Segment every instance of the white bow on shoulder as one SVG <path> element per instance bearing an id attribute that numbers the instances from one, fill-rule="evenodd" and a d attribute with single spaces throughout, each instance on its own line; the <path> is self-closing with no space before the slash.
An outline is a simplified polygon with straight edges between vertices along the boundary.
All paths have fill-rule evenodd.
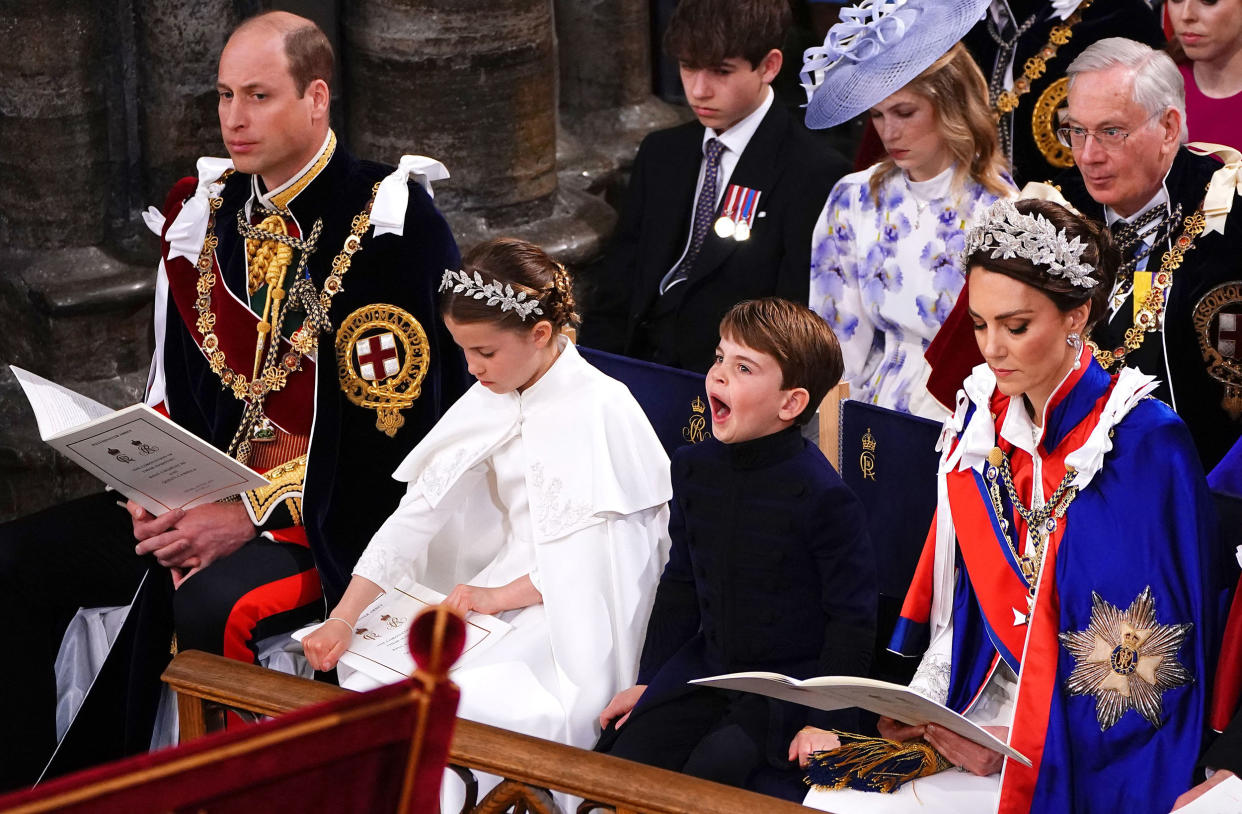
<path id="1" fill-rule="evenodd" d="M 401 159 L 396 170 L 383 179 L 377 192 L 370 216 L 370 220 L 374 227 L 374 238 L 386 234 L 402 235 L 408 202 L 407 179 L 413 179 L 425 189 L 429 196 L 435 197 L 430 182 L 444 180 L 450 177 L 448 170 L 440 161 L 421 155 L 405 155 Z"/>

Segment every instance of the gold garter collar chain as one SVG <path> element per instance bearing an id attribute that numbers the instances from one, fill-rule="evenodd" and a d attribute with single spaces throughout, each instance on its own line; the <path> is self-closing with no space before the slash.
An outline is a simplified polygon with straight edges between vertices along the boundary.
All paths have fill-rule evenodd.
<path id="1" fill-rule="evenodd" d="M 254 227 L 239 213 L 238 227 L 240 235 L 252 240 L 273 240 L 300 252 L 295 283 L 287 293 L 277 287 L 271 293 L 277 307 L 270 320 L 259 320 L 260 342 L 268 332 L 273 336 L 262 364 L 251 379 L 229 365 L 215 332 L 216 315 L 212 309 L 212 292 L 217 281 L 212 259 L 219 243 L 214 229 L 216 215 L 222 204 L 222 196 L 217 193 L 209 199 L 210 215 L 202 249 L 196 264 L 199 275 L 196 285 L 196 329 L 202 337 L 200 347 L 211 369 L 238 400 L 247 402 L 241 422 L 227 452 L 243 463 L 249 459 L 251 433 L 263 418 L 263 402 L 268 394 L 285 388 L 289 375 L 301 370 L 303 358 L 316 352 L 319 334 L 332 330 L 328 314 L 333 297 L 343 289 L 342 281 L 352 262 L 352 256 L 362 248 L 361 239 L 370 226 L 369 215 L 379 184 L 375 183 L 365 210 L 352 219 L 350 233 L 333 261 L 322 291 L 317 291 L 307 269 L 307 262 L 322 229 L 322 220 L 316 220 L 309 237 L 304 240 Z M 292 350 L 278 358 L 280 327 L 290 307 L 296 303 L 306 311 L 306 321 L 291 337 Z M 221 187 L 234 170 L 227 170 L 217 182 Z"/>
<path id="2" fill-rule="evenodd" d="M 1003 89 L 1003 80 L 1021 36 L 1045 15 L 1046 11 L 1038 11 L 1022 24 L 1010 40 L 1002 40 L 989 13 L 987 30 L 1000 49 L 989 83 L 989 96 L 993 103 L 993 112 L 997 120 L 1002 153 L 1012 158 L 1013 152 L 1012 121 L 1008 115 L 1018 108 L 1021 97 L 1031 91 L 1033 83 L 1047 72 L 1047 64 L 1056 58 L 1059 48 L 1070 41 L 1073 29 L 1081 20 L 1083 12 L 1091 6 L 1093 0 L 1083 0 L 1066 21 L 1052 27 L 1045 45 L 1024 63 L 1023 74 L 1014 81 L 1012 89 Z M 1052 166 L 1072 167 L 1072 158 L 1057 142 L 1051 123 L 1054 119 L 1056 105 L 1063 99 L 1069 81 L 1063 77 L 1051 84 L 1039 98 L 1032 113 L 1032 134 L 1037 147 Z"/>
<path id="3" fill-rule="evenodd" d="M 1012 89 L 1001 91 L 996 76 L 993 80 L 992 94 L 998 114 L 1010 113 L 1018 107 L 1020 97 L 1029 92 L 1033 81 L 1043 75 L 1047 69 L 1047 63 L 1056 57 L 1060 46 L 1067 44 L 1072 36 L 1072 28 L 1081 21 L 1082 13 L 1090 7 L 1094 0 L 1083 0 L 1069 18 L 1051 29 L 1047 42 L 1034 56 L 1026 60 L 1022 77 L 1016 80 Z M 1028 23 L 1032 23 L 1039 18 L 1037 13 Z M 995 28 L 989 19 L 989 31 Z"/>
<path id="4" fill-rule="evenodd" d="M 1152 276 L 1151 285 L 1131 326 L 1125 332 L 1123 344 L 1112 349 L 1100 348 L 1094 342 L 1090 343 L 1097 362 L 1106 370 L 1120 364 L 1130 352 L 1139 348 L 1143 343 L 1147 333 L 1157 330 L 1160 326 L 1168 290 L 1172 284 L 1174 271 L 1181 267 L 1185 253 L 1193 247 L 1194 242 L 1205 229 L 1206 221 L 1202 205 L 1196 211 L 1185 219 L 1183 232 L 1163 255 L 1160 269 Z"/>

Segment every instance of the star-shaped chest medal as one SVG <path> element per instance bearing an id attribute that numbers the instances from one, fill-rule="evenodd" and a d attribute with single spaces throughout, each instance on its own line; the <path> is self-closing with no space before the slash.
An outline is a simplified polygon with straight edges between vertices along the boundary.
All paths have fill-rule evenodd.
<path id="1" fill-rule="evenodd" d="M 1156 728 L 1162 724 L 1162 693 L 1168 689 L 1192 683 L 1195 679 L 1177 659 L 1177 652 L 1193 624 L 1160 625 L 1156 621 L 1153 596 L 1149 585 L 1124 612 L 1092 591 L 1092 609 L 1090 622 L 1085 630 L 1061 633 L 1058 638 L 1075 659 L 1075 666 L 1066 682 L 1070 695 L 1093 695 L 1096 699 L 1096 712 L 1101 732 L 1113 726 L 1127 710 L 1134 709 Z"/>

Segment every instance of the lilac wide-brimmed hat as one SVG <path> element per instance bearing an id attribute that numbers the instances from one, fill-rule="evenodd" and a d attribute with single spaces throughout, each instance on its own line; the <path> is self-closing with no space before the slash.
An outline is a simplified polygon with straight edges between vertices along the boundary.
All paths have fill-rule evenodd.
<path id="1" fill-rule="evenodd" d="M 989 0 L 863 0 L 859 5 L 841 9 L 841 21 L 830 29 L 823 45 L 805 50 L 801 80 L 809 96 L 805 123 L 812 128 L 826 128 L 845 122 L 867 110 L 902 88 L 949 50 L 981 19 L 989 5 Z"/>

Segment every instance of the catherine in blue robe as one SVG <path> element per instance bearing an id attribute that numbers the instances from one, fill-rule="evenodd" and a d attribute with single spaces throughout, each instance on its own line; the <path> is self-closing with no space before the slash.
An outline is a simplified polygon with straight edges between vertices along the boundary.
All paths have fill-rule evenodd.
<path id="1" fill-rule="evenodd" d="M 1031 760 L 1032 766 L 1004 760 L 997 812 L 1168 812 L 1175 798 L 1189 786 L 1204 731 L 1218 616 L 1209 572 L 1216 540 L 1215 515 L 1195 449 L 1185 426 L 1167 405 L 1147 396 L 1156 384 L 1133 369 L 1111 377 L 1095 363 L 1088 348 L 1049 400 L 1041 425 L 1027 417 L 1022 396 L 1002 396 L 987 365 L 974 369 L 942 437 L 938 511 L 891 648 L 915 656 L 940 634 L 952 637 L 946 705 L 967 715 L 1002 662 L 1018 677 L 1008 743 Z M 1062 516 L 1045 521 L 1042 555 L 1033 557 L 1027 526 L 1011 502 L 994 448 L 1009 458 L 1014 490 L 1023 506 L 1031 506 L 1035 476 L 1040 479 L 1042 499 L 1053 502 L 1059 485 L 1073 491 Z M 1022 562 L 1026 558 L 1035 583 L 1029 589 Z"/>

